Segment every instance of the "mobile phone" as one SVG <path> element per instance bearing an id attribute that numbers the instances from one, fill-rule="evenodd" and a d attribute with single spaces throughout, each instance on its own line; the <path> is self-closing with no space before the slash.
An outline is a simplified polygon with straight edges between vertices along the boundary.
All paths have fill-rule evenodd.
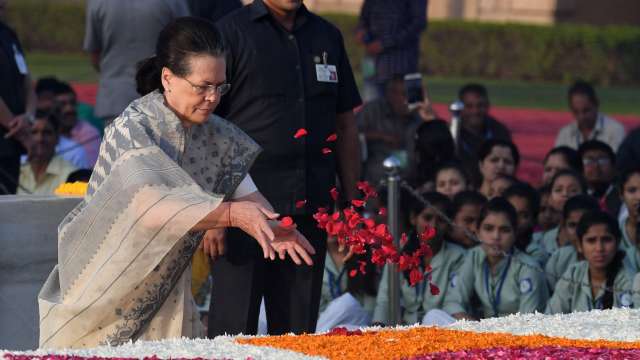
<path id="1" fill-rule="evenodd" d="M 422 75 L 419 73 L 412 73 L 404 76 L 405 92 L 409 108 L 411 110 L 415 109 L 418 105 L 420 103 L 424 101 L 424 92 L 422 84 Z"/>

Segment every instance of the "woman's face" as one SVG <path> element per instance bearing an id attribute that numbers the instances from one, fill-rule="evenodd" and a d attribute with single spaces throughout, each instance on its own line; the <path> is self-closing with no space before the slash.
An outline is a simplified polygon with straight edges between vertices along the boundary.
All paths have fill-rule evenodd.
<path id="1" fill-rule="evenodd" d="M 568 241 L 572 244 L 577 247 L 578 240 L 576 231 L 578 223 L 586 211 L 582 209 L 571 211 L 566 219 L 563 219 L 562 225 L 560 231 L 564 233 L 564 235 Z"/>
<path id="2" fill-rule="evenodd" d="M 618 245 L 615 236 L 609 232 L 607 225 L 603 224 L 596 224 L 591 226 L 590 226 L 579 242 L 579 250 L 589 264 L 590 268 L 601 270 L 605 270 L 614 258 L 618 249 Z"/>
<path id="3" fill-rule="evenodd" d="M 481 206 L 476 204 L 466 204 L 461 206 L 459 210 L 455 215 L 454 220 L 455 227 L 451 231 L 451 239 L 467 248 L 477 245 L 474 240 L 465 234 L 464 230 L 472 234 L 476 234 L 477 228 L 477 220 L 481 211 Z"/>
<path id="4" fill-rule="evenodd" d="M 635 173 L 630 176 L 623 186 L 622 198 L 629 211 L 630 217 L 634 219 L 639 219 L 640 215 L 638 207 L 640 206 L 640 173 Z"/>
<path id="5" fill-rule="evenodd" d="M 483 177 L 483 180 L 491 182 L 496 178 L 498 174 L 513 175 L 515 171 L 515 164 L 512 153 L 510 148 L 505 146 L 494 146 L 485 159 L 480 162 L 480 171 Z"/>
<path id="6" fill-rule="evenodd" d="M 428 226 L 436 229 L 436 236 L 439 238 L 448 231 L 448 225 L 446 222 L 433 208 L 429 207 L 424 209 L 419 215 L 411 214 L 410 221 L 414 227 L 417 234 L 422 234 Z"/>
<path id="7" fill-rule="evenodd" d="M 540 209 L 538 215 L 538 224 L 543 231 L 549 230 L 558 225 L 561 219 L 561 214 L 551 206 L 550 201 L 550 194 L 542 194 L 541 198 Z"/>
<path id="8" fill-rule="evenodd" d="M 206 87 L 210 85 L 218 86 L 226 83 L 226 66 L 224 57 L 216 57 L 209 55 L 199 55 L 197 56 L 191 56 L 189 60 L 190 66 L 190 72 L 187 76 L 181 77 L 174 74 L 169 68 L 163 68 L 162 73 L 162 83 L 165 90 L 164 95 L 168 104 L 181 120 L 186 127 L 192 124 L 200 124 L 205 123 L 220 101 L 221 96 L 218 92 Z"/>
<path id="9" fill-rule="evenodd" d="M 438 172 L 436 176 L 436 191 L 445 195 L 452 198 L 458 193 L 466 189 L 467 184 L 464 178 L 457 169 L 450 168 L 452 169 L 444 169 Z"/>
<path id="10" fill-rule="evenodd" d="M 549 156 L 544 164 L 544 169 L 542 179 L 543 184 L 548 184 L 552 179 L 555 174 L 560 170 L 569 169 L 569 165 L 566 161 L 565 157 L 562 155 L 557 153 Z"/>
<path id="11" fill-rule="evenodd" d="M 557 211 L 561 212 L 567 200 L 572 197 L 579 194 L 583 191 L 581 186 L 579 182 L 575 177 L 570 175 L 558 177 L 552 186 L 551 190 L 550 201 L 550 205 Z"/>
<path id="12" fill-rule="evenodd" d="M 489 199 L 496 197 L 502 196 L 506 189 L 514 183 L 511 179 L 504 177 L 499 177 L 490 183 L 489 191 L 488 196 Z"/>
<path id="13" fill-rule="evenodd" d="M 484 220 L 480 224 L 478 231 L 478 236 L 482 244 L 482 248 L 489 257 L 501 257 L 505 253 L 510 251 L 515 241 L 515 230 L 508 218 L 506 214 L 493 212 L 488 214 Z"/>

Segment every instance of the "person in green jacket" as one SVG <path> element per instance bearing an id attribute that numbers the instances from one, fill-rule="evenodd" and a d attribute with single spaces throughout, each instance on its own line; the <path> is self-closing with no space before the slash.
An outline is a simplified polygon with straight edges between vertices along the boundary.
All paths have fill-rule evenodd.
<path id="1" fill-rule="evenodd" d="M 477 228 L 477 220 L 480 214 L 482 207 L 486 204 L 487 200 L 485 196 L 476 191 L 470 190 L 466 190 L 455 195 L 453 199 L 453 225 L 450 231 L 450 240 L 466 249 L 476 246 L 475 235 Z"/>
<path id="2" fill-rule="evenodd" d="M 561 214 L 567 200 L 572 197 L 579 194 L 586 194 L 587 186 L 583 176 L 571 170 L 561 170 L 556 173 L 551 182 L 551 191 L 549 201 L 550 206 Z M 569 240 L 567 239 L 566 234 L 559 233 L 559 226 L 544 233 L 540 241 L 541 247 L 546 251 L 549 256 L 559 248 L 569 244 Z"/>
<path id="3" fill-rule="evenodd" d="M 576 230 L 579 239 L 578 250 L 586 259 L 574 264 L 568 268 L 556 285 L 554 293 L 547 305 L 545 312 L 549 314 L 566 313 L 578 311 L 589 311 L 593 309 L 609 309 L 613 307 L 633 307 L 632 285 L 633 273 L 624 266 L 624 252 L 618 249 L 621 238 L 621 233 L 616 221 L 612 216 L 605 212 L 599 210 L 586 213 L 581 219 Z"/>
<path id="4" fill-rule="evenodd" d="M 640 271 L 640 251 L 638 237 L 638 233 L 640 229 L 640 167 L 625 170 L 620 177 L 619 192 L 622 200 L 628 210 L 628 216 L 622 218 L 619 225 L 622 233 L 621 249 L 625 250 L 627 254 L 626 260 L 636 272 Z"/>
<path id="5" fill-rule="evenodd" d="M 517 214 L 512 205 L 503 198 L 499 197 L 491 200 L 483 207 L 478 223 L 478 236 L 480 245 L 468 251 L 462 266 L 457 275 L 451 279 L 448 294 L 442 309 L 457 319 L 469 319 L 486 318 L 517 313 L 528 313 L 544 310 L 548 296 L 548 290 L 542 270 L 534 259 L 514 247 L 517 222 Z M 474 309 L 471 302 L 475 296 L 479 301 L 479 308 Z"/>
<path id="6" fill-rule="evenodd" d="M 403 248 L 403 253 L 412 253 L 420 246 L 417 235 L 422 233 L 428 227 L 436 228 L 436 236 L 428 242 L 434 255 L 430 258 L 424 257 L 422 266 L 431 265 L 431 274 L 425 273 L 425 280 L 411 287 L 406 274 L 400 274 L 402 314 L 402 323 L 407 324 L 419 323 L 428 311 L 441 308 L 445 298 L 449 295 L 449 280 L 456 276 L 456 272 L 463 262 L 465 250 L 461 247 L 446 240 L 449 226 L 439 212 L 451 218 L 452 203 L 445 195 L 434 192 L 429 192 L 422 195 L 432 206 L 427 208 L 423 203 L 417 201 L 411 206 L 410 215 L 410 222 L 413 227 L 406 244 Z M 389 295 L 388 284 L 390 273 L 389 267 L 385 265 L 379 288 L 372 323 L 375 324 L 394 325 L 389 323 Z M 433 296 L 430 292 L 429 285 L 426 279 L 429 274 L 432 281 L 439 289 L 439 294 Z"/>
<path id="7" fill-rule="evenodd" d="M 523 182 L 517 182 L 506 189 L 503 194 L 504 198 L 509 201 L 516 211 L 518 226 L 517 224 L 515 246 L 521 251 L 536 259 L 542 267 L 547 259 L 547 254 L 538 243 L 532 242 L 533 231 L 535 226 L 540 203 L 540 198 L 536 190 L 528 184 Z"/>
<path id="8" fill-rule="evenodd" d="M 561 247 L 551 254 L 545 266 L 545 272 L 550 289 L 553 290 L 558 280 L 572 264 L 585 259 L 577 252 L 578 244 L 578 238 L 576 232 L 577 225 L 582 217 L 586 212 L 597 210 L 599 209 L 599 204 L 594 198 L 588 195 L 576 195 L 568 200 L 565 204 L 563 210 L 563 218 L 560 227 L 560 232 L 568 241 L 567 245 Z"/>

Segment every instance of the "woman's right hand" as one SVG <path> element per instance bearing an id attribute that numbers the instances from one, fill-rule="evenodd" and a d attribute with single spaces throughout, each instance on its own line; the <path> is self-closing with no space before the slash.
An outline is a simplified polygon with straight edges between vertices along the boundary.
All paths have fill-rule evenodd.
<path id="1" fill-rule="evenodd" d="M 275 259 L 275 251 L 271 243 L 275 240 L 275 236 L 267 220 L 276 220 L 280 215 L 267 209 L 264 206 L 252 201 L 229 202 L 229 214 L 230 226 L 239 228 L 249 235 L 256 239 L 262 248 L 264 257 L 273 260 Z"/>

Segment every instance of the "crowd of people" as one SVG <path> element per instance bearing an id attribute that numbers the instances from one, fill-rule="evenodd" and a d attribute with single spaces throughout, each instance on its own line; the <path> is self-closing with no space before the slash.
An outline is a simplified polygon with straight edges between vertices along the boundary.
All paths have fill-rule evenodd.
<path id="1" fill-rule="evenodd" d="M 377 67 L 365 80 L 370 91 L 362 107 L 339 31 L 300 5 L 293 10 L 275 0 L 256 1 L 216 23 L 219 30 L 203 32 L 226 41 L 210 40 L 208 53 L 223 82 L 203 85 L 188 79 L 208 75 L 193 53 L 205 50 L 183 51 L 175 44 L 186 28 L 195 33 L 209 26 L 190 19 L 176 25 L 170 21 L 190 11 L 185 7 L 164 9 L 166 22 L 155 24 L 158 32 L 171 22 L 173 32 L 164 32 L 166 43 L 144 42 L 150 50 L 128 47 L 121 51 L 140 60 L 157 52 L 138 68 L 137 77 L 123 73 L 107 76 L 112 69 L 135 68 L 133 60 L 115 56 L 119 45 L 106 33 L 119 33 L 117 20 L 101 28 L 89 20 L 85 47 L 102 73 L 98 103 L 99 121 L 83 119 L 79 114 L 77 95 L 70 84 L 52 77 L 38 79 L 34 85 L 16 57 L 16 91 L 26 94 L 19 102 L 3 92 L 0 110 L 12 113 L 2 130 L 6 157 L 25 152 L 18 172 L 4 162 L 0 178 L 3 193 L 51 194 L 58 185 L 71 181 L 98 182 L 91 172 L 111 150 L 101 134 L 120 131 L 118 117 L 133 97 L 117 87 L 135 87 L 145 99 L 177 99 L 217 95 L 214 105 L 192 111 L 214 111 L 242 129 L 264 150 L 242 183 L 255 191 L 258 187 L 276 211 L 291 215 L 315 250 L 313 271 L 286 261 L 264 262 L 248 232 L 209 228 L 204 235 L 204 252 L 211 257 L 212 290 L 203 292 L 211 305 L 199 304 L 209 326 L 209 336 L 235 332 L 256 333 L 259 303 L 265 302 L 269 334 L 325 330 L 336 325 L 391 325 L 388 281 L 391 269 L 371 267 L 364 275 L 349 276 L 363 258 L 346 256 L 349 251 L 317 229 L 308 211 L 297 205 L 303 198 L 308 210 L 326 203 L 337 176 L 347 202 L 355 197 L 355 180 L 367 180 L 385 194 L 383 160 L 394 154 L 400 161 L 403 177 L 420 195 L 402 192 L 399 215 L 402 229 L 409 236 L 401 251 L 411 253 L 419 247 L 419 236 L 428 227 L 436 228 L 436 236 L 429 242 L 432 252 L 420 265 L 440 292 L 431 295 L 427 281 L 411 286 L 408 274 L 400 274 L 401 323 L 445 323 L 458 319 L 476 319 L 530 312 L 560 313 L 640 305 L 640 225 L 640 133 L 633 131 L 625 138 L 624 126 L 599 110 L 600 102 L 592 84 L 577 80 L 567 91 L 567 104 L 575 120 L 559 131 L 555 146 L 545 155 L 540 183 L 533 186 L 516 177 L 521 154 L 507 126 L 490 115 L 490 96 L 483 84 L 471 83 L 461 87 L 456 97 L 463 103 L 459 131 L 452 133 L 450 123 L 432 110 L 428 98 L 413 108 L 408 107 L 405 74 L 417 71 L 419 34 L 426 28 L 426 1 L 366 1 L 356 36 Z M 87 15 L 109 20 L 109 2 L 92 1 Z M 331 133 L 338 133 L 334 157 L 322 149 Z M 308 129 L 305 145 L 291 139 L 296 128 Z M 187 68 L 162 51 L 191 62 Z M 186 132 L 195 145 L 201 134 Z M 18 39 L 2 24 L 2 35 Z M 140 104 L 132 109 L 151 117 Z M 152 76 L 153 87 L 140 88 Z M 117 82 L 120 75 L 132 84 Z M 12 51 L 23 56 L 18 44 Z M 256 50 L 270 56 L 255 57 Z M 182 104 L 188 112 L 195 104 Z M 195 169 L 204 175 L 208 168 Z M 403 24 L 403 31 L 392 30 Z"/>

